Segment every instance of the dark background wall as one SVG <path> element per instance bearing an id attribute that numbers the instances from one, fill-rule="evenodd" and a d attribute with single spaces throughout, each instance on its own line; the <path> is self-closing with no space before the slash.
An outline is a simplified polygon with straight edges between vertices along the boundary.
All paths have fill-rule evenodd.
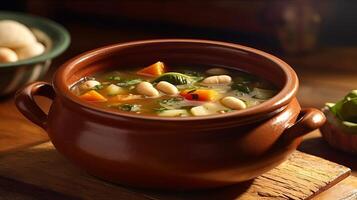
<path id="1" fill-rule="evenodd" d="M 131 40 L 171 37 L 196 38 L 212 39 L 239 43 L 265 50 L 283 57 L 297 65 L 313 63 L 313 67 L 330 68 L 336 66 L 340 68 L 356 70 L 357 45 L 357 13 L 357 0 L 270 0 L 266 1 L 256 0 L 219 0 L 189 0 L 173 1 L 163 0 L 159 1 L 137 0 L 92 0 L 88 1 L 80 0 L 64 0 L 60 1 L 52 0 L 14 0 L 0 6 L 0 9 L 26 12 L 51 18 L 68 28 L 72 36 L 71 52 L 76 53 L 107 44 Z M 344 57 L 344 63 L 339 63 L 340 59 L 330 59 L 336 54 Z M 309 63 L 304 63 L 308 56 Z"/>

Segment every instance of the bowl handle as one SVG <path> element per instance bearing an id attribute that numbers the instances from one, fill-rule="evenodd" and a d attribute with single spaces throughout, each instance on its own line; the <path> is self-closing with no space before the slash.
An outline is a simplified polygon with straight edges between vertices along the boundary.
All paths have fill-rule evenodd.
<path id="1" fill-rule="evenodd" d="M 37 104 L 34 99 L 35 95 L 47 97 L 48 98 L 54 100 L 55 94 L 53 87 L 49 83 L 43 82 L 37 82 L 29 84 L 22 89 L 17 92 L 15 96 L 15 102 L 16 106 L 21 113 L 31 121 L 46 130 L 47 124 L 47 115 Z"/>
<path id="2" fill-rule="evenodd" d="M 301 110 L 298 117 L 296 121 L 293 125 L 286 129 L 282 135 L 282 140 L 287 143 L 291 142 L 295 139 L 308 133 L 320 127 L 325 123 L 326 119 L 324 115 L 320 110 L 313 108 L 306 108 Z"/>

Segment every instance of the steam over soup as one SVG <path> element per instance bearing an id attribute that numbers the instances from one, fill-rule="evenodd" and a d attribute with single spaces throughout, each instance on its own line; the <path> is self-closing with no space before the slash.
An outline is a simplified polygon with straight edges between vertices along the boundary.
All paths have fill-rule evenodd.
<path id="1" fill-rule="evenodd" d="M 206 70 L 201 71 L 188 68 L 174 67 L 167 70 L 166 66 L 161 62 L 157 62 L 145 68 L 134 71 L 114 71 L 83 78 L 71 88 L 72 92 L 84 101 L 90 102 L 98 106 L 112 110 L 129 112 L 135 114 L 146 114 L 167 117 L 177 117 L 200 116 L 220 114 L 248 108 L 259 104 L 274 96 L 277 91 L 273 84 L 249 74 L 236 70 L 220 68 L 206 68 Z"/>

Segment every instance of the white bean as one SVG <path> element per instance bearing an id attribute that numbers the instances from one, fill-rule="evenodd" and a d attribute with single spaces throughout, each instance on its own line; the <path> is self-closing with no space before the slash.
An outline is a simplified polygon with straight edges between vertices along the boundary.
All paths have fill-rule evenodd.
<path id="1" fill-rule="evenodd" d="M 167 94 L 171 95 L 175 95 L 179 93 L 178 89 L 172 84 L 168 82 L 164 81 L 160 81 L 156 86 L 157 89 Z"/>
<path id="2" fill-rule="evenodd" d="M 225 69 L 221 68 L 211 68 L 207 70 L 206 73 L 211 75 L 215 75 L 226 74 L 229 72 Z"/>
<path id="3" fill-rule="evenodd" d="M 8 48 L 2 47 L 0 47 L 0 63 L 15 62 L 18 60 L 18 57 L 16 53 L 12 50 Z"/>
<path id="4" fill-rule="evenodd" d="M 159 94 L 158 90 L 155 89 L 151 83 L 144 81 L 140 83 L 136 86 L 136 91 L 140 94 L 147 96 L 153 97 L 154 96 L 158 96 Z"/>
<path id="5" fill-rule="evenodd" d="M 226 75 L 219 75 L 217 76 L 210 76 L 206 78 L 202 81 L 202 83 L 207 84 L 229 84 L 232 80 L 232 78 L 230 76 Z"/>
<path id="6" fill-rule="evenodd" d="M 124 92 L 125 90 L 122 88 L 114 84 L 109 84 L 111 85 L 107 86 L 106 90 L 108 95 L 112 95 L 111 96 L 119 94 Z"/>
<path id="7" fill-rule="evenodd" d="M 89 90 L 94 88 L 95 86 L 100 85 L 101 85 L 100 82 L 93 80 L 90 80 L 86 81 L 80 85 L 80 88 L 84 90 Z"/>
<path id="8" fill-rule="evenodd" d="M 11 48 L 16 49 L 14 48 L 19 48 L 21 47 L 30 45 L 36 42 L 36 38 L 35 37 L 29 28 L 22 24 L 16 21 L 12 20 L 0 20 L 0 46 Z"/>
<path id="9" fill-rule="evenodd" d="M 161 112 L 158 114 L 159 116 L 170 117 L 184 116 L 188 116 L 190 114 L 186 111 L 188 110 L 182 109 L 174 109 L 170 110 L 165 110 Z"/>
<path id="10" fill-rule="evenodd" d="M 221 103 L 225 106 L 232 109 L 237 110 L 245 109 L 246 108 L 246 104 L 241 100 L 237 98 L 229 96 L 227 97 L 225 97 L 221 99 Z"/>
<path id="11" fill-rule="evenodd" d="M 31 44 L 20 48 L 15 50 L 20 60 L 21 59 L 25 59 L 33 57 L 40 55 L 45 51 L 45 47 L 40 43 L 36 42 L 36 43 Z"/>

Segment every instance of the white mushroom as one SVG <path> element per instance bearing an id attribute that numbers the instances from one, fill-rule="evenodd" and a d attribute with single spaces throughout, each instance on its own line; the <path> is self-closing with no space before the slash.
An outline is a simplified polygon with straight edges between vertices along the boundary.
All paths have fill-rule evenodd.
<path id="1" fill-rule="evenodd" d="M 172 84 L 168 82 L 164 81 L 160 81 L 156 86 L 157 89 L 167 94 L 171 95 L 175 95 L 179 93 L 178 89 Z"/>
<path id="2" fill-rule="evenodd" d="M 16 62 L 18 59 L 18 57 L 16 53 L 12 50 L 8 48 L 4 47 L 0 47 L 0 63 Z"/>
<path id="3" fill-rule="evenodd" d="M 221 103 L 225 106 L 232 109 L 237 110 L 245 109 L 246 108 L 246 104 L 241 100 L 237 98 L 229 96 L 227 97 L 225 97 L 221 99 Z"/>
<path id="4" fill-rule="evenodd" d="M 158 96 L 159 94 L 158 90 L 155 89 L 151 83 L 144 81 L 140 83 L 136 86 L 136 91 L 140 94 L 151 97 Z"/>
<path id="5" fill-rule="evenodd" d="M 36 39 L 32 32 L 24 25 L 16 21 L 10 20 L 0 20 L 0 46 L 4 47 L 13 48 L 13 49 L 31 45 L 31 44 L 36 43 Z"/>
<path id="6" fill-rule="evenodd" d="M 45 51 L 45 47 L 40 43 L 36 42 L 29 45 L 16 49 L 15 50 L 17 54 L 19 59 L 25 59 L 40 55 L 41 54 Z"/>
<path id="7" fill-rule="evenodd" d="M 210 76 L 206 78 L 202 81 L 202 83 L 207 84 L 229 84 L 232 80 L 232 78 L 230 76 L 226 75 L 219 75 L 217 76 Z"/>
<path id="8" fill-rule="evenodd" d="M 84 90 L 88 90 L 92 89 L 98 85 L 101 85 L 101 83 L 97 81 L 93 80 L 90 80 L 86 81 L 80 85 L 80 88 Z"/>

